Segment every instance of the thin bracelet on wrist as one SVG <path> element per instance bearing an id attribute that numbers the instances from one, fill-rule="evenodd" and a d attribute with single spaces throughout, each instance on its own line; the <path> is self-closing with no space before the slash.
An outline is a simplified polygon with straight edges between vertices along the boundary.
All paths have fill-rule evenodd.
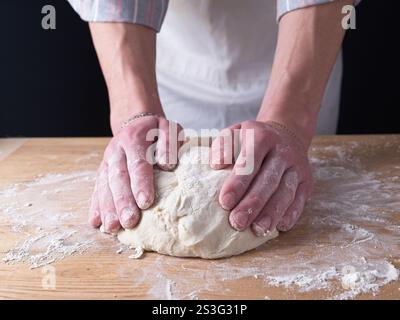
<path id="1" fill-rule="evenodd" d="M 306 153 L 307 151 L 307 149 L 305 145 L 301 139 L 290 129 L 285 125 L 275 121 L 269 120 L 271 121 L 266 121 L 266 125 L 267 124 L 274 128 L 283 130 L 284 131 L 293 138 L 297 141 L 297 142 L 302 148 Z"/>
<path id="2" fill-rule="evenodd" d="M 120 132 L 125 128 L 129 126 L 131 123 L 137 119 L 148 116 L 154 116 L 158 117 L 158 115 L 154 113 L 150 112 L 141 112 L 132 116 L 122 123 L 122 124 L 119 128 L 117 132 L 119 133 Z"/>

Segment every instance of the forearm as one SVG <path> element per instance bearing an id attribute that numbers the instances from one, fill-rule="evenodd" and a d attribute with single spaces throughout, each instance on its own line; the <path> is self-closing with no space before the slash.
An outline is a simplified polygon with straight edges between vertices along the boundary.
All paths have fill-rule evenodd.
<path id="1" fill-rule="evenodd" d="M 122 123 L 135 113 L 142 112 L 151 112 L 159 114 L 163 114 L 159 97 L 158 95 L 155 71 L 155 50 L 156 33 L 154 30 L 138 25 L 126 23 L 90 23 L 90 28 L 97 53 L 104 75 L 108 90 L 111 112 L 110 116 L 111 126 L 115 134 Z"/>
<path id="2" fill-rule="evenodd" d="M 341 10 L 343 5 L 351 4 L 353 0 L 342 0 L 331 3 L 305 8 L 287 13 L 280 21 L 277 47 L 270 80 L 258 117 L 259 121 L 273 120 L 284 124 L 295 132 L 307 147 L 311 143 L 315 128 L 319 110 L 329 76 L 337 57 L 345 32 L 341 25 L 342 15 Z"/>

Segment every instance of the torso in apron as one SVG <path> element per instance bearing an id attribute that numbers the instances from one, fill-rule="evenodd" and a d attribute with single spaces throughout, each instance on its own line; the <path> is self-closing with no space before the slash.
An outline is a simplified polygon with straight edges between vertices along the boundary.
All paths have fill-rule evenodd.
<path id="1" fill-rule="evenodd" d="M 259 110 L 263 96 L 269 80 L 275 50 L 278 27 L 276 20 L 276 5 L 274 0 L 170 0 L 168 11 L 162 29 L 157 38 L 157 75 L 161 100 L 167 117 L 180 123 L 183 127 L 197 130 L 209 128 L 221 129 L 234 123 L 255 118 Z M 340 89 L 341 63 L 337 63 L 326 92 L 318 126 L 319 133 L 333 133 L 336 126 Z"/>

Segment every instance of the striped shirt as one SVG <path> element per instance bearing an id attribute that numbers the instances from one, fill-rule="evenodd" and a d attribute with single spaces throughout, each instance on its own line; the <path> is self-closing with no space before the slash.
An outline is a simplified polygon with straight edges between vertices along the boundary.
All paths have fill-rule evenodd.
<path id="1" fill-rule="evenodd" d="M 139 24 L 149 27 L 157 31 L 160 31 L 168 6 L 168 0 L 68 0 L 71 5 L 83 20 L 94 22 L 123 22 Z M 277 0 L 277 20 L 288 12 L 302 8 L 336 1 L 337 0 Z M 362 0 L 354 0 L 356 5 Z"/>

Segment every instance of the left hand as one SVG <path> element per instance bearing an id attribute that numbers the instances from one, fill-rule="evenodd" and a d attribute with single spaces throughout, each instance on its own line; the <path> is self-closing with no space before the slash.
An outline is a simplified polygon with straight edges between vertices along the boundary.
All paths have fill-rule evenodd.
<path id="1" fill-rule="evenodd" d="M 241 129 L 240 136 L 241 144 L 239 156 L 234 164 L 233 169 L 223 185 L 219 197 L 219 202 L 224 209 L 230 211 L 229 221 L 233 228 L 239 231 L 243 231 L 250 226 L 255 235 L 262 236 L 276 228 L 281 231 L 287 231 L 291 229 L 299 218 L 304 208 L 306 201 L 311 194 L 313 186 L 313 180 L 306 149 L 297 137 L 284 127 L 272 122 L 246 121 L 222 130 L 220 135 L 212 142 L 210 166 L 214 169 L 220 169 L 228 167 L 232 162 L 232 152 L 234 143 L 233 134 L 234 130 Z M 250 157 L 254 159 L 253 168 L 249 174 L 243 175 L 237 174 L 245 166 L 249 164 Z M 248 129 L 252 129 L 254 133 L 254 145 L 250 146 L 251 142 L 245 133 Z"/>

